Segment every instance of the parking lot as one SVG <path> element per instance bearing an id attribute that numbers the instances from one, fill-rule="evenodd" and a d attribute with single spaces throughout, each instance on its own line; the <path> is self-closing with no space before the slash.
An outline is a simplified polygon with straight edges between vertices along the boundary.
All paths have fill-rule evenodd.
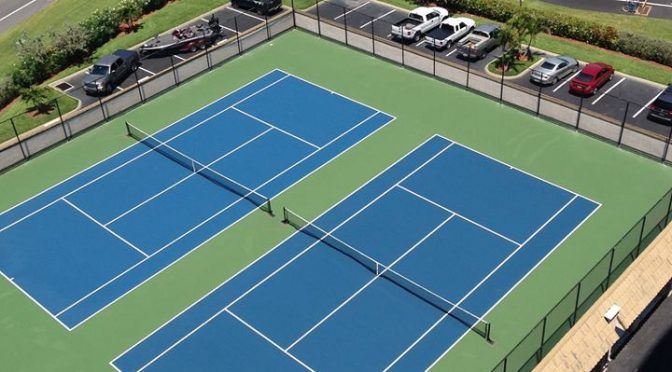
<path id="1" fill-rule="evenodd" d="M 647 119 L 647 107 L 665 88 L 661 85 L 622 75 L 617 72 L 610 81 L 592 96 L 582 98 L 569 93 L 568 82 L 575 74 L 567 76 L 553 86 L 540 86 L 529 81 L 530 69 L 519 76 L 506 80 L 506 84 L 520 87 L 547 95 L 575 107 L 582 105 L 583 110 L 589 110 L 600 115 L 608 117 L 619 124 L 625 117 L 626 123 L 666 137 L 670 134 L 670 127 Z M 399 41 L 394 41 L 390 33 L 392 25 L 406 18 L 407 12 L 379 2 L 363 0 L 335 0 L 328 2 L 321 2 L 318 7 L 311 8 L 308 12 L 330 22 L 342 25 L 346 24 L 349 30 L 370 34 L 401 44 Z M 484 74 L 488 64 L 498 57 L 501 52 L 498 48 L 490 52 L 486 58 L 475 61 L 468 61 L 458 57 L 455 46 L 442 51 L 434 51 L 423 41 L 412 43 L 404 43 L 404 48 L 416 51 L 438 59 L 444 60 Z"/>
<path id="2" fill-rule="evenodd" d="M 187 60 L 200 52 L 200 51 L 175 54 L 157 53 L 141 56 L 141 65 L 135 73 L 130 75 L 114 89 L 122 91 L 136 86 L 136 78 L 140 82 L 165 70 L 170 68 L 174 65 Z M 214 16 L 219 18 L 221 30 L 220 37 L 215 43 L 218 44 L 236 38 L 236 29 L 241 34 L 265 22 L 264 18 L 248 11 L 232 8 L 228 5 L 213 12 Z M 84 70 L 50 84 L 54 87 L 79 100 L 82 108 L 98 101 L 98 97 L 85 94 L 83 87 L 83 80 L 87 72 Z M 207 23 L 208 19 L 203 17 L 178 28 L 183 28 L 198 24 Z M 172 29 L 158 37 L 163 38 L 170 38 Z"/>

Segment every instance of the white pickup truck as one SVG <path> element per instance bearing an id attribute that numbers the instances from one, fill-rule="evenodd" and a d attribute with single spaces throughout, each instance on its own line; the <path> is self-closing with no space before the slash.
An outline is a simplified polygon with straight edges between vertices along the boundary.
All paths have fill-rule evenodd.
<path id="1" fill-rule="evenodd" d="M 398 22 L 392 26 L 391 33 L 393 37 L 403 40 L 409 40 L 418 41 L 428 32 L 440 25 L 443 20 L 448 16 L 448 12 L 446 9 L 438 7 L 418 7 L 410 12 L 406 18 Z"/>
<path id="2" fill-rule="evenodd" d="M 440 26 L 428 32 L 424 41 L 437 50 L 442 50 L 450 47 L 457 41 L 472 31 L 475 27 L 475 23 L 472 19 L 459 17 L 450 17 L 443 21 Z"/>

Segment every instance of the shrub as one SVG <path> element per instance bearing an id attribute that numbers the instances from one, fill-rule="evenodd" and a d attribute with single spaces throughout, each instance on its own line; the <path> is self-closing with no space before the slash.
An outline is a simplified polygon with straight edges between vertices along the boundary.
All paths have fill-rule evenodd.
<path id="1" fill-rule="evenodd" d="M 0 81 L 0 107 L 4 107 L 15 99 L 19 94 L 19 90 L 10 78 Z"/>
<path id="2" fill-rule="evenodd" d="M 31 105 L 32 109 L 37 111 L 40 114 L 47 114 L 54 108 L 54 101 L 49 99 L 48 89 L 46 87 L 34 86 L 28 88 L 21 90 L 21 96 L 24 101 Z"/>

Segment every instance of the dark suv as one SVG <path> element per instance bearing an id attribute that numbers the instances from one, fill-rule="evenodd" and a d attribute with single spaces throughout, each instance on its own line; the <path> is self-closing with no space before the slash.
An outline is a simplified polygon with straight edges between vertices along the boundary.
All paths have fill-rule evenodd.
<path id="1" fill-rule="evenodd" d="M 652 104 L 647 108 L 649 109 L 648 118 L 659 121 L 665 122 L 672 125 L 672 84 L 670 84 Z"/>
<path id="2" fill-rule="evenodd" d="M 261 15 L 268 15 L 273 13 L 279 9 L 282 4 L 282 0 L 231 0 L 232 6 L 247 9 L 253 11 Z"/>

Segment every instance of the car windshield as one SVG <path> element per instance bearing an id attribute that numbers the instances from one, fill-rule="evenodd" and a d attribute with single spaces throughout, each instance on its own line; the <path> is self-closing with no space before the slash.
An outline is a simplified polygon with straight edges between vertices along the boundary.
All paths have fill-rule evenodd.
<path id="1" fill-rule="evenodd" d="M 672 111 L 672 94 L 662 97 L 658 98 L 653 104 L 653 106 L 660 108 L 665 110 Z"/>
<path id="2" fill-rule="evenodd" d="M 423 21 L 423 17 L 417 14 L 412 13 L 409 15 L 409 19 L 410 19 L 422 22 Z"/>
<path id="3" fill-rule="evenodd" d="M 544 62 L 541 66 L 542 69 L 550 70 L 554 70 L 556 67 L 556 65 L 549 62 Z"/>
<path id="4" fill-rule="evenodd" d="M 578 80 L 584 82 L 590 82 L 593 80 L 593 76 L 582 72 L 575 78 Z"/>
<path id="5" fill-rule="evenodd" d="M 94 65 L 91 71 L 91 74 L 96 75 L 105 75 L 107 74 L 109 70 L 109 66 L 95 65 Z"/>

